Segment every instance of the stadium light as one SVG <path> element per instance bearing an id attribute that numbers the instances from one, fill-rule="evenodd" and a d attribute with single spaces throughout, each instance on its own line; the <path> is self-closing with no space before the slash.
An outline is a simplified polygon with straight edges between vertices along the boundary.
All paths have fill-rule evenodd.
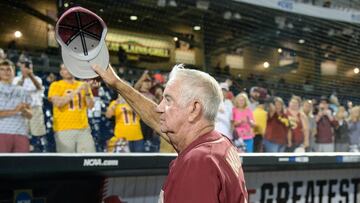
<path id="1" fill-rule="evenodd" d="M 19 31 L 15 31 L 14 35 L 16 39 L 17 38 L 21 38 L 22 37 L 22 33 Z"/>
<path id="2" fill-rule="evenodd" d="M 139 18 L 136 16 L 130 16 L 130 20 L 135 21 Z"/>
<path id="3" fill-rule="evenodd" d="M 263 63 L 263 67 L 265 68 L 269 68 L 270 65 L 269 62 L 268 63 L 267 61 Z"/>
<path id="4" fill-rule="evenodd" d="M 355 69 L 354 67 L 354 72 L 355 74 L 359 74 L 360 70 L 360 69 L 356 67 Z"/>
<path id="5" fill-rule="evenodd" d="M 280 48 L 279 47 L 277 51 L 279 52 L 277 53 L 282 53 L 283 50 Z"/>
<path id="6" fill-rule="evenodd" d="M 299 41 L 297 41 L 301 44 L 304 44 L 305 42 L 305 40 L 303 39 L 299 39 Z"/>
<path id="7" fill-rule="evenodd" d="M 196 31 L 202 30 L 201 29 L 201 27 L 199 26 L 195 26 L 192 28 Z"/>

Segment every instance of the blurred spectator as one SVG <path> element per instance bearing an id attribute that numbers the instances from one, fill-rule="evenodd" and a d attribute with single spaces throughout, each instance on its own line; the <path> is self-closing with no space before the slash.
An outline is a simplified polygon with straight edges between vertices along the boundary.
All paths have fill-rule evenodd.
<path id="1" fill-rule="evenodd" d="M 42 137 L 46 134 L 46 130 L 44 121 L 43 106 L 44 87 L 43 87 L 41 78 L 37 76 L 33 73 L 33 67 L 32 62 L 26 59 L 25 61 L 20 61 L 21 76 L 14 77 L 13 84 L 15 85 L 22 86 L 30 95 L 32 99 L 31 105 L 33 117 L 28 120 L 28 125 L 30 130 L 30 134 L 32 137 L 32 144 L 34 148 L 33 151 L 35 152 L 39 152 L 43 151 L 41 141 Z"/>
<path id="2" fill-rule="evenodd" d="M 334 116 L 336 114 L 340 105 L 338 98 L 336 95 L 337 94 L 332 94 L 330 97 L 330 103 L 329 107 L 332 111 Z"/>
<path id="3" fill-rule="evenodd" d="M 165 79 L 163 75 L 161 73 L 157 73 L 153 75 L 154 83 L 154 85 L 160 84 L 164 84 L 165 83 Z"/>
<path id="4" fill-rule="evenodd" d="M 350 111 L 353 107 L 353 102 L 349 100 L 347 102 L 347 106 L 346 111 L 347 109 L 346 113 L 346 117 L 349 117 L 350 113 Z"/>
<path id="5" fill-rule="evenodd" d="M 317 144 L 317 152 L 334 152 L 334 128 L 337 124 L 336 120 L 335 119 L 332 115 L 331 111 L 329 108 L 329 101 L 326 96 L 322 96 L 320 100 L 319 109 L 319 111 L 316 116 L 317 128 L 316 142 Z"/>
<path id="6" fill-rule="evenodd" d="M 252 128 L 255 124 L 252 111 L 249 107 L 249 100 L 246 94 L 244 93 L 240 93 L 235 97 L 234 106 L 235 106 L 232 111 L 232 118 L 234 129 L 237 138 L 241 138 L 244 141 L 246 149 L 246 152 L 253 152 L 253 148 L 254 142 L 253 143 L 254 134 Z"/>
<path id="7" fill-rule="evenodd" d="M 249 108 L 252 110 L 250 111 L 254 111 L 257 105 L 258 105 L 258 101 L 260 96 L 260 93 L 258 87 L 252 87 L 250 90 L 250 99 L 249 102 L 250 100 Z"/>
<path id="8" fill-rule="evenodd" d="M 349 150 L 349 146 L 348 125 L 345 119 L 346 117 L 346 109 L 342 106 L 340 106 L 337 112 L 335 117 L 337 121 L 338 125 L 335 128 L 335 152 L 348 152 Z"/>
<path id="9" fill-rule="evenodd" d="M 127 64 L 127 55 L 124 49 L 120 46 L 117 53 L 120 66 L 123 66 Z"/>
<path id="10" fill-rule="evenodd" d="M 62 80 L 54 82 L 50 85 L 48 96 L 49 101 L 52 102 L 53 106 L 54 126 L 53 126 L 55 134 L 56 146 L 58 152 L 95 152 L 95 145 L 88 122 L 87 111 L 88 108 L 92 108 L 94 104 L 92 92 L 88 83 L 75 80 L 74 76 L 69 72 L 65 66 L 61 63 L 60 69 L 60 73 Z"/>
<path id="11" fill-rule="evenodd" d="M 215 130 L 216 130 L 227 137 L 231 140 L 233 140 L 232 129 L 231 123 L 232 117 L 232 113 L 233 105 L 231 101 L 225 97 L 227 93 L 229 90 L 228 84 L 226 83 L 220 83 L 220 86 L 222 90 L 223 96 L 223 100 L 220 104 L 217 115 L 215 119 Z"/>
<path id="12" fill-rule="evenodd" d="M 308 120 L 304 113 L 300 111 L 300 109 L 302 102 L 301 98 L 297 96 L 293 96 L 290 100 L 288 109 L 287 109 L 286 113 L 290 122 L 291 132 L 291 142 L 289 146 L 292 146 L 287 150 L 292 151 L 299 147 L 304 148 L 310 147 L 309 146 L 309 131 Z"/>
<path id="13" fill-rule="evenodd" d="M 1 62 L 0 63 L 0 130 L 0 152 L 29 152 L 28 126 L 26 119 L 31 119 L 32 115 L 31 108 L 31 98 L 27 91 L 23 88 L 12 84 L 15 72 L 15 68 L 11 61 L 6 60 Z"/>
<path id="14" fill-rule="evenodd" d="M 234 95 L 230 88 L 234 87 L 233 86 L 233 81 L 230 79 L 226 79 L 225 82 L 228 86 L 229 91 L 227 91 L 227 95 L 226 93 L 225 98 L 230 100 L 231 101 L 233 100 L 234 96 Z"/>
<path id="15" fill-rule="evenodd" d="M 317 126 L 315 118 L 313 114 L 313 102 L 310 100 L 304 100 L 302 110 L 305 115 L 307 118 L 309 129 L 308 127 L 309 133 L 309 146 L 306 151 L 315 152 L 316 150 L 315 136 L 317 133 Z"/>
<path id="16" fill-rule="evenodd" d="M 49 63 L 49 58 L 46 53 L 42 52 L 40 57 L 42 65 L 43 66 L 46 68 L 49 68 L 50 62 Z"/>
<path id="17" fill-rule="evenodd" d="M 267 113 L 265 110 L 264 100 L 262 97 L 260 100 L 259 98 L 259 103 L 253 112 L 254 120 L 256 124 L 254 127 L 254 135 L 255 133 L 254 142 L 254 152 L 261 152 L 263 151 L 263 147 L 262 141 L 265 133 L 267 121 Z"/>
<path id="18" fill-rule="evenodd" d="M 131 152 L 144 152 L 144 142 L 140 124 L 140 117 L 133 110 L 125 101 L 119 94 L 117 99 L 111 102 L 106 112 L 106 117 L 109 118 L 115 116 L 115 123 L 114 136 L 109 140 L 108 145 L 108 152 L 115 152 L 122 151 L 121 149 L 119 150 L 117 149 L 123 147 L 124 142 L 127 142 Z"/>
<path id="19" fill-rule="evenodd" d="M 20 55 L 18 59 L 18 62 L 22 62 L 25 61 L 30 60 L 29 54 L 28 54 L 27 50 L 23 50 Z"/>
<path id="20" fill-rule="evenodd" d="M 267 123 L 264 137 L 263 141 L 264 151 L 267 152 L 284 152 L 286 148 L 288 143 L 291 143 L 291 136 L 287 135 L 292 132 L 289 129 L 290 123 L 286 114 L 285 113 L 285 105 L 283 101 L 280 97 L 275 97 L 273 101 L 269 106 L 269 110 L 267 118 Z"/>
<path id="21" fill-rule="evenodd" d="M 151 88 L 150 92 L 154 95 L 155 99 L 155 102 L 158 104 L 162 101 L 163 97 L 163 95 L 164 87 L 162 86 L 163 85 L 157 84 Z"/>
<path id="22" fill-rule="evenodd" d="M 0 48 L 0 61 L 2 61 L 6 59 L 7 59 L 7 55 L 6 54 L 2 48 Z"/>
<path id="23" fill-rule="evenodd" d="M 351 108 L 350 110 L 349 125 L 349 129 L 350 147 L 350 151 L 353 152 L 359 152 L 360 150 L 360 107 L 358 106 Z"/>
<path id="24" fill-rule="evenodd" d="M 157 144 L 160 144 L 160 139 L 158 136 L 154 136 L 154 132 L 152 128 L 151 128 L 147 125 L 141 120 L 141 127 L 145 142 L 145 151 L 148 152 L 159 151 L 155 148 L 158 148 Z M 148 70 L 145 70 L 139 80 L 135 83 L 134 88 L 136 89 L 149 99 L 155 102 L 156 102 L 156 98 L 155 97 L 150 91 L 152 87 L 152 81 Z"/>

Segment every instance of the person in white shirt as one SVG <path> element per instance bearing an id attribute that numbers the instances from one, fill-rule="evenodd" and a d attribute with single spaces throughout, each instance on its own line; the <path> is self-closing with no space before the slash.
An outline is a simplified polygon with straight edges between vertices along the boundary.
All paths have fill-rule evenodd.
<path id="1" fill-rule="evenodd" d="M 225 83 L 220 83 L 220 86 L 222 90 L 224 97 L 223 101 L 220 104 L 219 109 L 217 115 L 215 119 L 215 130 L 216 130 L 227 137 L 231 140 L 233 140 L 232 129 L 231 121 L 232 119 L 232 110 L 233 106 L 232 102 L 228 99 L 225 98 L 225 96 L 229 90 L 228 84 L 224 82 Z"/>
<path id="2" fill-rule="evenodd" d="M 46 130 L 44 122 L 44 116 L 42 108 L 43 106 L 44 87 L 43 87 L 41 78 L 37 76 L 33 73 L 33 66 L 31 62 L 27 59 L 19 62 L 21 70 L 21 75 L 14 78 L 12 83 L 15 85 L 22 86 L 30 95 L 32 100 L 31 104 L 33 116 L 28 121 L 29 130 L 31 135 L 35 137 L 39 138 L 46 134 Z"/>

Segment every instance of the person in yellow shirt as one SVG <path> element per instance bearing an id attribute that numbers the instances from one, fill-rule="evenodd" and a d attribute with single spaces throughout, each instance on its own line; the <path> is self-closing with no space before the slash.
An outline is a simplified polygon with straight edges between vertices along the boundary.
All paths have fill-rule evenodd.
<path id="1" fill-rule="evenodd" d="M 255 137 L 254 138 L 254 152 L 263 152 L 262 141 L 263 137 L 265 133 L 267 121 L 267 112 L 265 111 L 265 107 L 263 99 L 259 99 L 259 103 L 255 108 L 253 112 L 254 119 L 256 124 L 254 128 Z"/>
<path id="2" fill-rule="evenodd" d="M 144 143 L 142 131 L 141 132 L 140 118 L 131 107 L 127 104 L 123 98 L 119 95 L 117 99 L 111 102 L 107 109 L 106 116 L 108 118 L 115 116 L 115 123 L 114 136 L 109 140 L 108 145 L 108 152 L 127 152 L 126 147 L 123 142 L 127 142 L 129 148 L 131 152 L 144 152 Z M 116 149 L 120 147 L 122 149 Z"/>
<path id="3" fill-rule="evenodd" d="M 52 83 L 49 88 L 48 99 L 53 105 L 53 127 L 55 134 L 56 148 L 58 152 L 95 152 L 95 145 L 88 122 L 87 112 L 88 108 L 92 108 L 94 104 L 92 92 L 88 83 L 79 81 L 75 79 L 63 64 L 60 65 L 60 74 L 63 79 Z"/>

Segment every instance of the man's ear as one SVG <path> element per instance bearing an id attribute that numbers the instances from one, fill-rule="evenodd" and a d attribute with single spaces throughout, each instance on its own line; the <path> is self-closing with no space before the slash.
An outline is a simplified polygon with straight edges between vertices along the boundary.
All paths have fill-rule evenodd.
<path id="1" fill-rule="evenodd" d="M 192 122 L 196 120 L 202 116 L 202 111 L 203 111 L 202 107 L 203 108 L 200 102 L 198 101 L 193 101 L 195 102 L 191 102 L 189 106 L 189 116 L 188 121 L 191 122 Z"/>

